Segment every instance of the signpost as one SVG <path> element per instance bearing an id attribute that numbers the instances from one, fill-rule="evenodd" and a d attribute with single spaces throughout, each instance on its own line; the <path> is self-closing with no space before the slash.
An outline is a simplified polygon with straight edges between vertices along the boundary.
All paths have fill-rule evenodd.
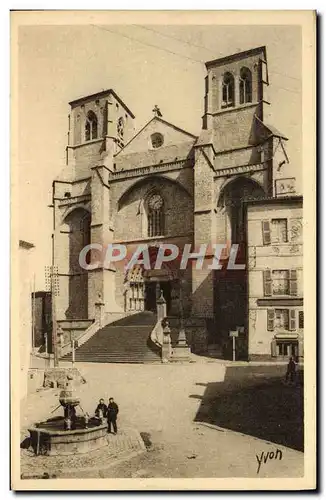
<path id="1" fill-rule="evenodd" d="M 239 334 L 238 330 L 233 330 L 235 331 L 230 331 L 229 335 L 232 337 L 232 360 L 235 361 L 236 359 L 236 340 L 235 340 L 239 335 Z"/>
<path id="2" fill-rule="evenodd" d="M 236 359 L 236 338 L 240 337 L 239 336 L 239 333 L 244 334 L 244 326 L 237 326 L 235 330 L 229 332 L 229 335 L 232 339 L 232 360 L 235 361 Z"/>

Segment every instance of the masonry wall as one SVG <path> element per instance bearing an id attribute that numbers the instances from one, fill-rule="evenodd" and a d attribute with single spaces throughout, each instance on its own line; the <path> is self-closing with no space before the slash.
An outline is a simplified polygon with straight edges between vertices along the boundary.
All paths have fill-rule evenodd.
<path id="1" fill-rule="evenodd" d="M 137 240 L 148 237 L 147 230 L 146 198 L 153 190 L 157 190 L 164 199 L 164 223 L 165 229 L 164 236 L 167 237 L 191 233 L 193 232 L 193 202 L 188 193 L 175 183 L 169 181 L 159 177 L 144 181 L 135 186 L 124 198 L 114 217 L 114 237 L 115 241 Z"/>

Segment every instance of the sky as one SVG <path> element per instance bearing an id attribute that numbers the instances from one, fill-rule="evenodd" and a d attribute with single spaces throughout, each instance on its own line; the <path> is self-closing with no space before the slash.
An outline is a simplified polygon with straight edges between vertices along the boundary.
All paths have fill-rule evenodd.
<path id="1" fill-rule="evenodd" d="M 110 88 L 113 88 L 135 115 L 136 132 L 153 116 L 152 109 L 156 103 L 160 108 L 164 119 L 196 135 L 200 133 L 204 102 L 204 79 L 207 71 L 203 62 L 266 44 L 270 85 L 268 91 L 268 98 L 271 104 L 267 121 L 288 136 L 287 150 L 291 166 L 291 174 L 297 178 L 297 190 L 301 193 L 301 142 L 302 113 L 301 108 L 301 27 L 293 25 L 238 26 L 204 25 L 115 25 L 99 23 L 95 25 L 54 25 L 20 26 L 18 41 L 18 161 L 19 183 L 19 237 L 34 244 L 36 289 L 44 289 L 44 266 L 51 264 L 52 209 L 47 206 L 51 204 L 52 182 L 65 167 L 65 150 L 67 143 L 69 101 Z"/>

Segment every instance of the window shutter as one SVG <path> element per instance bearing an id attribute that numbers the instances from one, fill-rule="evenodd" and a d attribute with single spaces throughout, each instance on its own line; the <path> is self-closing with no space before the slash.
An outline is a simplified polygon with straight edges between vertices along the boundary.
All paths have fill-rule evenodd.
<path id="1" fill-rule="evenodd" d="M 304 311 L 300 310 L 302 311 L 299 311 L 298 318 L 298 325 L 300 329 L 303 329 L 304 327 Z"/>
<path id="2" fill-rule="evenodd" d="M 275 313 L 274 309 L 268 309 L 267 312 L 267 330 L 270 331 L 274 331 L 274 319 Z"/>
<path id="3" fill-rule="evenodd" d="M 297 284 L 297 271 L 295 270 L 290 270 L 290 295 L 293 296 L 297 296 L 298 289 Z"/>
<path id="4" fill-rule="evenodd" d="M 263 244 L 266 245 L 270 245 L 271 243 L 271 238 L 270 225 L 270 221 L 266 220 L 265 220 L 263 221 L 262 222 L 262 232 Z"/>
<path id="5" fill-rule="evenodd" d="M 277 355 L 277 348 L 276 341 L 274 338 L 271 343 L 271 355 L 272 357 L 276 357 Z"/>
<path id="6" fill-rule="evenodd" d="M 265 270 L 263 271 L 264 289 L 264 296 L 272 296 L 272 283 L 271 270 Z"/>
<path id="7" fill-rule="evenodd" d="M 290 309 L 290 315 L 289 330 L 294 331 L 292 330 L 296 330 L 296 310 L 294 309 Z"/>

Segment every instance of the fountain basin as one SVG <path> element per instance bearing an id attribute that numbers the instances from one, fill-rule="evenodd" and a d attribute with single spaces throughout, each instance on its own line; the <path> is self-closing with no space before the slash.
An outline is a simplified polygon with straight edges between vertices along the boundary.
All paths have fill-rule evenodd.
<path id="1" fill-rule="evenodd" d="M 88 423 L 88 427 L 84 429 L 84 420 L 81 416 L 76 418 L 76 422 L 75 429 L 69 430 L 64 430 L 64 418 L 61 417 L 42 422 L 29 429 L 30 437 L 30 443 L 33 450 L 36 455 L 71 455 L 87 453 L 98 449 L 108 445 L 107 436 L 107 423 L 102 423 L 97 419 L 90 419 Z"/>

